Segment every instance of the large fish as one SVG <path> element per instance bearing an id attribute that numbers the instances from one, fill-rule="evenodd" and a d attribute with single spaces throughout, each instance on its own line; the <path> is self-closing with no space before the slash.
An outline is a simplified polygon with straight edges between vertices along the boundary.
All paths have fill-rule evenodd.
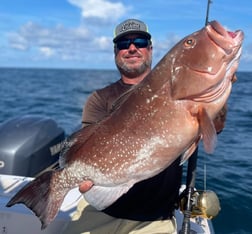
<path id="1" fill-rule="evenodd" d="M 87 201 L 99 210 L 104 209 L 117 200 L 121 195 L 125 193 L 137 182 L 151 177 L 159 173 L 166 168 L 177 158 L 182 154 L 185 161 L 197 146 L 198 142 L 202 138 L 206 152 L 211 153 L 214 148 L 216 136 L 213 120 L 226 102 L 231 92 L 232 80 L 238 65 L 243 37 L 243 31 L 227 32 L 218 22 L 214 21 L 202 29 L 184 38 L 172 48 L 141 83 L 135 86 L 116 103 L 114 110 L 109 117 L 98 123 L 81 130 L 72 135 L 67 142 L 68 148 L 64 153 L 65 167 L 58 170 L 45 172 L 20 190 L 8 203 L 8 207 L 18 203 L 23 203 L 35 213 L 41 221 L 43 229 L 55 218 L 66 194 L 73 188 L 80 185 L 86 191 L 84 195 Z"/>

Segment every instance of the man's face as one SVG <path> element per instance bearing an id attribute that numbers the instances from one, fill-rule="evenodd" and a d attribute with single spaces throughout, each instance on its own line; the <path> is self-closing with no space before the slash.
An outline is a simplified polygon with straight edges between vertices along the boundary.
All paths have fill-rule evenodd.
<path id="1" fill-rule="evenodd" d="M 129 47 L 124 49 L 117 48 L 117 45 L 115 45 L 115 62 L 119 71 L 130 78 L 133 78 L 140 75 L 145 72 L 151 68 L 152 58 L 152 46 L 149 42 L 146 47 L 141 48 L 137 46 L 137 40 L 135 46 L 134 42 L 130 43 Z M 131 34 L 126 36 L 119 40 L 121 41 L 129 39 L 144 38 L 140 35 L 136 34 Z"/>

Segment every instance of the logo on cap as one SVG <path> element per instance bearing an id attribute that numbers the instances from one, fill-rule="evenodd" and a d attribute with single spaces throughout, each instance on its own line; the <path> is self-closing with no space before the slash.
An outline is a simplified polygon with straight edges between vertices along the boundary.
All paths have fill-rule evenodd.
<path id="1" fill-rule="evenodd" d="M 119 28 L 119 32 L 122 32 L 130 30 L 140 30 L 141 26 L 139 23 L 136 23 L 132 21 L 133 22 L 128 22 L 122 25 L 120 29 Z"/>

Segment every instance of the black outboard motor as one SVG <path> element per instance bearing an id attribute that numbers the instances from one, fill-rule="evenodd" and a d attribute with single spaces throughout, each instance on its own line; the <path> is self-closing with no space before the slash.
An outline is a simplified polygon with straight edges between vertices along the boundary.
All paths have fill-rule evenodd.
<path id="1" fill-rule="evenodd" d="M 0 174 L 4 174 L 24 176 L 33 177 L 57 161 L 59 157 L 60 147 L 61 142 L 64 140 L 65 136 L 64 130 L 58 126 L 54 120 L 45 117 L 29 116 L 24 116 L 22 117 L 18 117 L 5 122 L 0 125 Z"/>

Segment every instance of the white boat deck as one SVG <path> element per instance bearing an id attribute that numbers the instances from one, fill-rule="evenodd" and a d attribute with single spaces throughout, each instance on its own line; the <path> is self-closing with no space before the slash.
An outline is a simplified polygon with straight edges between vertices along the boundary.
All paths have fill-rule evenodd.
<path id="1" fill-rule="evenodd" d="M 45 230 L 41 230 L 41 224 L 38 218 L 28 209 L 22 204 L 18 204 L 7 209 L 6 205 L 12 196 L 28 182 L 33 179 L 31 178 L 17 176 L 5 175 L 0 175 L 0 233 L 7 234 L 60 234 L 64 229 L 70 220 L 72 215 L 76 209 L 78 202 L 82 197 L 77 188 L 70 191 L 65 198 L 65 199 L 56 218 Z M 214 232 L 212 227 L 211 222 L 205 219 L 198 218 L 196 219 L 191 219 L 191 233 L 202 233 L 213 234 Z M 176 216 L 178 231 L 180 230 L 182 225 L 183 219 L 183 215 L 180 211 L 176 211 Z"/>

